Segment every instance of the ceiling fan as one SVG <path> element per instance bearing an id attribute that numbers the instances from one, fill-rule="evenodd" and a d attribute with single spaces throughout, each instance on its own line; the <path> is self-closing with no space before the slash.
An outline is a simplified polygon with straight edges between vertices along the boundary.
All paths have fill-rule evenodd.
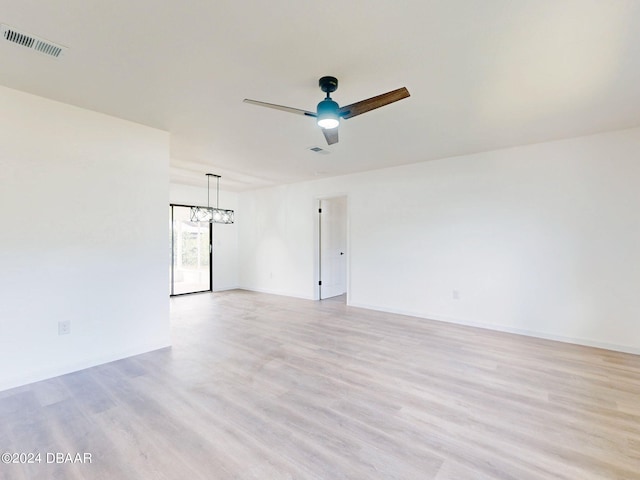
<path id="1" fill-rule="evenodd" d="M 338 142 L 338 126 L 340 122 L 340 118 L 347 119 L 403 99 L 410 96 L 409 91 L 404 87 L 361 101 L 342 107 L 330 98 L 330 94 L 338 89 L 338 79 L 331 76 L 325 76 L 319 79 L 319 85 L 322 91 L 326 93 L 326 97 L 317 106 L 317 111 L 315 112 L 248 99 L 242 100 L 246 103 L 275 109 L 311 117 L 317 118 L 317 123 L 321 128 L 328 144 L 330 145 Z"/>

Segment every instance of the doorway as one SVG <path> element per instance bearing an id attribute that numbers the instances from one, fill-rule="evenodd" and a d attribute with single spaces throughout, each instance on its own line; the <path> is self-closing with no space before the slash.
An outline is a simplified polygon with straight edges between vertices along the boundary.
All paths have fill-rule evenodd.
<path id="1" fill-rule="evenodd" d="M 347 294 L 347 196 L 320 199 L 318 212 L 319 216 L 319 250 L 319 278 L 318 282 L 319 294 L 319 300 L 336 297 Z"/>
<path id="2" fill-rule="evenodd" d="M 171 296 L 212 291 L 212 228 L 210 222 L 190 222 L 190 214 L 191 206 L 170 204 L 170 253 L 171 257 L 170 266 L 170 281 L 169 290 Z"/>

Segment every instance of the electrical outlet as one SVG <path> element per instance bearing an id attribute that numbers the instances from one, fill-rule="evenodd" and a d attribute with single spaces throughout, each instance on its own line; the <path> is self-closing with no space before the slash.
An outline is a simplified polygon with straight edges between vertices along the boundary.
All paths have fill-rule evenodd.
<path id="1" fill-rule="evenodd" d="M 460 298 L 460 292 L 457 290 L 453 290 L 452 293 L 452 298 L 455 300 L 459 300 Z"/>
<path id="2" fill-rule="evenodd" d="M 70 328 L 70 320 L 65 320 L 67 321 L 59 321 L 58 324 L 58 335 L 64 335 L 69 334 L 71 333 Z"/>

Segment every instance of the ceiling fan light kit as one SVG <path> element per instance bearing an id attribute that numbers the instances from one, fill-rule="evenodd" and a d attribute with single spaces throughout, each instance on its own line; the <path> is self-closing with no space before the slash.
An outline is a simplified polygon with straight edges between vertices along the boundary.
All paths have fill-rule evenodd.
<path id="1" fill-rule="evenodd" d="M 358 102 L 342 107 L 332 100 L 330 94 L 338 89 L 338 79 L 331 76 L 325 76 L 319 79 L 319 85 L 322 91 L 326 93 L 326 97 L 318 104 L 315 112 L 248 99 L 243 102 L 311 117 L 316 117 L 318 126 L 322 128 L 326 141 L 330 145 L 338 142 L 338 128 L 341 118 L 347 119 L 403 99 L 410 96 L 409 91 L 404 87 Z"/>
<path id="2" fill-rule="evenodd" d="M 190 221 L 195 222 L 203 222 L 229 224 L 234 224 L 234 211 L 232 210 L 222 209 L 218 208 L 219 198 L 219 181 L 222 176 L 209 173 L 207 173 L 207 207 L 203 207 L 197 206 L 191 207 L 190 216 Z M 210 177 L 214 177 L 217 179 L 216 196 L 216 208 L 209 206 Z"/>
<path id="3" fill-rule="evenodd" d="M 321 128 L 330 129 L 338 127 L 340 122 L 338 113 L 339 107 L 337 103 L 329 98 L 327 98 L 319 103 L 317 107 L 317 123 Z"/>

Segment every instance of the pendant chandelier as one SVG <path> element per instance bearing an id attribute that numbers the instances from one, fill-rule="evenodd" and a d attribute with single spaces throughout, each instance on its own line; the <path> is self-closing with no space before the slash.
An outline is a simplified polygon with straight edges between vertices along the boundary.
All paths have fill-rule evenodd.
<path id="1" fill-rule="evenodd" d="M 234 224 L 234 210 L 218 209 L 219 195 L 219 181 L 222 176 L 209 173 L 207 173 L 207 207 L 199 207 L 197 206 L 191 207 L 190 218 L 191 222 L 203 222 L 229 224 Z M 209 203 L 210 181 L 210 177 L 215 177 L 217 181 L 216 190 L 216 204 L 215 208 L 211 207 Z"/>

